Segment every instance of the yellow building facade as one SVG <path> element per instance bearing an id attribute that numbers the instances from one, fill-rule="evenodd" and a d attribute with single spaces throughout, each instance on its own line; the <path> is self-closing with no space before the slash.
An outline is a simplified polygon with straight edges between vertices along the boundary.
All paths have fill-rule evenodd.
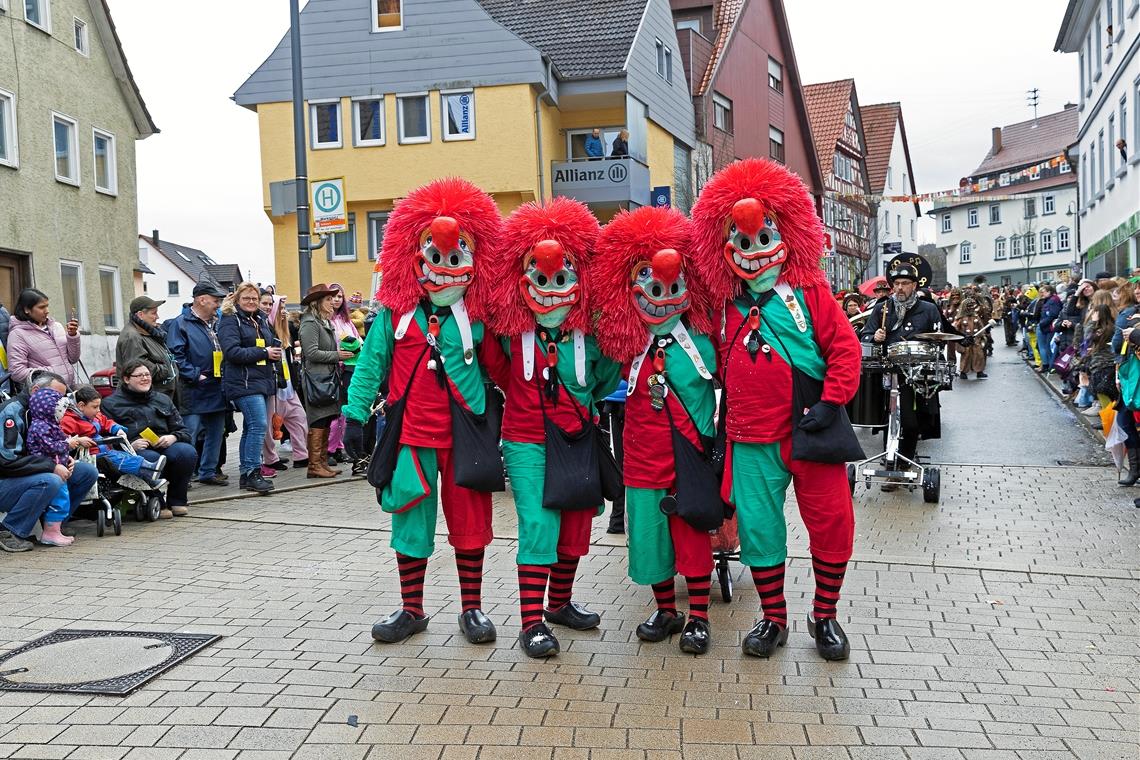
<path id="1" fill-rule="evenodd" d="M 570 160 L 568 134 L 601 126 L 611 128 L 624 127 L 628 116 L 624 106 L 567 111 L 542 103 L 538 129 L 535 117 L 536 89 L 528 84 L 473 88 L 475 107 L 475 139 L 444 140 L 440 134 L 441 92 L 428 92 L 433 131 L 429 142 L 400 144 L 395 93 L 383 95 L 384 140 L 382 145 L 355 146 L 347 128 L 341 147 L 315 148 L 308 134 L 308 169 L 310 181 L 344 177 L 348 211 L 354 227 L 347 236 L 339 236 L 331 245 L 312 253 L 312 282 L 340 282 L 348 292 L 361 291 L 367 300 L 384 218 L 398 199 L 435 178 L 461 175 L 492 194 L 504 216 L 522 204 L 557 192 L 550 164 Z M 291 102 L 258 104 L 264 208 L 273 225 L 276 288 L 293 302 L 299 298 L 296 214 L 272 215 L 269 185 L 294 176 L 293 117 Z M 651 187 L 674 187 L 674 136 L 647 118 L 645 151 Z M 619 206 L 591 204 L 601 222 L 609 220 Z M 340 98 L 340 111 L 347 126 L 352 124 L 353 100 Z M 541 159 L 535 135 L 542 134 Z"/>

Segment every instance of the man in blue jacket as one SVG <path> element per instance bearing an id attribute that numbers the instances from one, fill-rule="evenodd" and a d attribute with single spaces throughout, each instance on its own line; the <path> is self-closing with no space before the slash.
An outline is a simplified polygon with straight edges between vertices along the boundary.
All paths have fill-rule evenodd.
<path id="1" fill-rule="evenodd" d="M 176 318 L 165 323 L 167 346 L 177 365 L 182 389 L 180 411 L 191 438 L 191 443 L 196 445 L 199 435 L 204 435 L 196 478 L 200 484 L 225 486 L 229 478 L 217 472 L 228 405 L 222 390 L 222 370 L 221 347 L 216 334 L 218 319 L 217 312 L 225 292 L 211 282 L 200 282 L 193 288 L 193 302 Z"/>
<path id="2" fill-rule="evenodd" d="M 6 513 L 0 525 L 0 550 L 11 552 L 29 551 L 33 545 L 30 540 L 36 524 L 47 510 L 49 503 L 59 491 L 64 481 L 68 481 L 72 515 L 97 480 L 98 474 L 94 465 L 76 461 L 70 466 L 56 464 L 52 458 L 28 455 L 25 449 L 28 395 L 43 387 L 50 387 L 62 393 L 67 393 L 67 387 L 62 378 L 53 373 L 44 371 L 36 374 L 28 391 L 8 401 L 0 411 L 0 510 Z"/>
<path id="3" fill-rule="evenodd" d="M 586 154 L 591 160 L 603 158 L 604 152 L 600 129 L 594 128 L 590 136 L 586 137 L 584 146 Z"/>
<path id="4" fill-rule="evenodd" d="M 1039 371 L 1043 374 L 1055 372 L 1052 366 L 1054 357 L 1052 342 L 1054 335 L 1054 322 L 1060 314 L 1062 307 L 1061 299 L 1056 295 L 1055 287 L 1045 282 L 1039 289 L 1039 297 L 1040 303 L 1039 320 L 1036 328 L 1037 334 L 1037 346 L 1041 359 Z"/>

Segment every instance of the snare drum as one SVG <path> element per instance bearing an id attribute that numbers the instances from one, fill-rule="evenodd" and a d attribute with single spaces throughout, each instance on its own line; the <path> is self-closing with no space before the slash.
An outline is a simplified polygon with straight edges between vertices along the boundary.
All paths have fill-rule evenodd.
<path id="1" fill-rule="evenodd" d="M 935 362 L 941 357 L 941 348 L 938 344 L 919 341 L 902 341 L 887 346 L 887 356 L 891 363 L 898 365 L 906 365 Z"/>
<path id="2" fill-rule="evenodd" d="M 886 368 L 887 364 L 882 345 L 873 343 L 861 343 L 861 363 L 863 371 L 870 370 L 882 370 Z"/>

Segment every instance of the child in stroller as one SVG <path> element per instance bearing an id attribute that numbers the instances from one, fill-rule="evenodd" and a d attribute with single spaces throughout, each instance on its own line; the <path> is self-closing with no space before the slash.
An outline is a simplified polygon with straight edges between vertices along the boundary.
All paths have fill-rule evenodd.
<path id="1" fill-rule="evenodd" d="M 95 458 L 96 465 L 101 472 L 125 488 L 142 493 L 159 490 L 167 483 L 160 477 L 165 463 L 165 456 L 152 462 L 136 454 L 127 439 L 125 428 L 107 417 L 100 411 L 102 398 L 96 389 L 88 384 L 75 389 L 75 406 L 68 405 L 59 424 L 66 435 L 88 438 L 95 444 L 88 449 Z"/>

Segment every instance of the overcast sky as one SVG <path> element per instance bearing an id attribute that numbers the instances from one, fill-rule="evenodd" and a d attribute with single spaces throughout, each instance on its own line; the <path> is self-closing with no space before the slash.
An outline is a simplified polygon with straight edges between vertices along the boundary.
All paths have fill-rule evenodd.
<path id="1" fill-rule="evenodd" d="M 1040 88 L 1040 114 L 1054 112 L 1077 97 L 1077 61 L 1052 49 L 1066 4 L 1065 0 L 961 0 L 951 3 L 922 0 L 785 0 L 802 78 L 805 84 L 854 77 L 861 104 L 901 101 L 919 193 L 951 188 L 981 162 L 989 146 L 991 127 L 1031 118 L 1025 90 Z M 159 229 L 163 238 L 202 249 L 221 263 L 235 262 L 261 282 L 273 277 L 271 227 L 262 209 L 259 149 L 256 114 L 231 102 L 231 95 L 272 50 L 288 28 L 288 0 L 200 0 L 192 4 L 134 0 L 108 0 L 131 67 L 160 133 L 138 144 L 139 231 Z"/>

